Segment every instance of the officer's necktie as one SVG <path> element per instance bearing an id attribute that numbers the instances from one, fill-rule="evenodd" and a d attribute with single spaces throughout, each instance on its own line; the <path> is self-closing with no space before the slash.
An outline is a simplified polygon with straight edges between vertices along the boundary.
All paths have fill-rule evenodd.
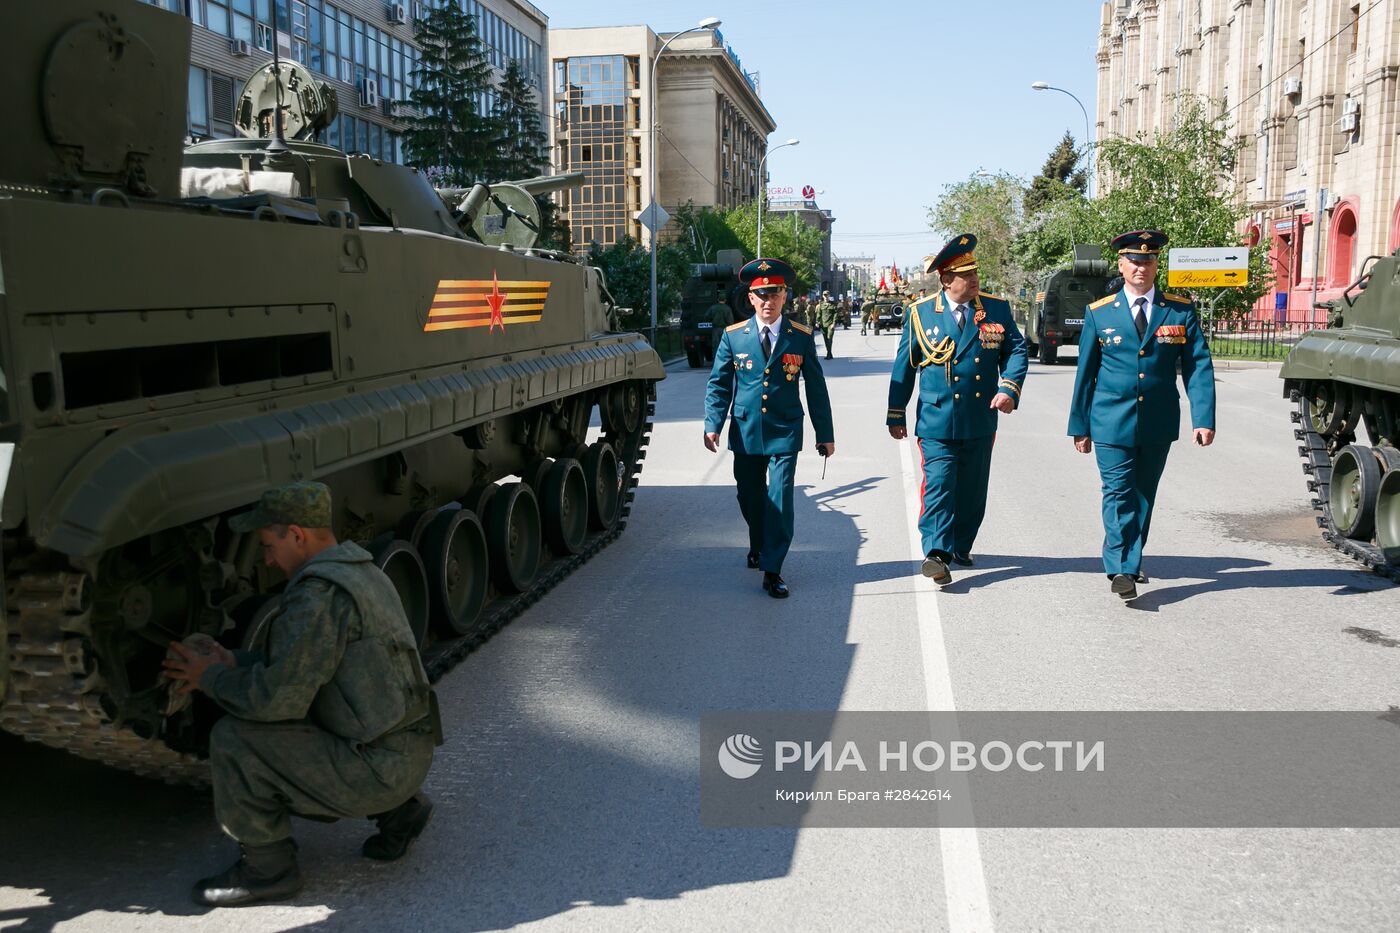
<path id="1" fill-rule="evenodd" d="M 954 308 L 954 319 L 957 326 L 961 329 L 963 324 L 966 309 L 966 305 L 960 304 Z"/>
<path id="2" fill-rule="evenodd" d="M 768 326 L 764 326 L 762 336 L 762 348 L 766 359 L 771 357 L 772 347 L 772 337 L 771 330 Z"/>
<path id="3" fill-rule="evenodd" d="M 1134 321 L 1139 338 L 1143 338 L 1146 332 L 1147 325 L 1145 307 L 1146 298 L 1143 296 L 1138 298 L 1135 303 Z"/>

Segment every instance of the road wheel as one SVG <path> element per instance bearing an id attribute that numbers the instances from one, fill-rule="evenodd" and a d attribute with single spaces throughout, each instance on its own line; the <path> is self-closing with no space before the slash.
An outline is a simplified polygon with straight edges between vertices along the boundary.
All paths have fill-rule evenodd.
<path id="1" fill-rule="evenodd" d="M 1347 415 L 1346 392 L 1334 383 L 1327 381 L 1314 381 L 1307 386 L 1300 407 L 1306 423 L 1310 429 L 1325 437 L 1329 437 L 1341 429 Z"/>
<path id="2" fill-rule="evenodd" d="M 588 490 L 584 472 L 578 461 L 570 459 L 557 459 L 551 466 L 543 481 L 540 494 L 542 518 L 546 542 L 554 553 L 561 555 L 578 553 L 582 548 L 587 534 L 589 513 Z"/>
<path id="3" fill-rule="evenodd" d="M 445 635 L 468 635 L 472 631 L 486 600 L 489 560 L 484 530 L 477 516 L 466 508 L 440 511 L 424 531 L 420 551 L 426 570 L 434 622 Z"/>
<path id="4" fill-rule="evenodd" d="M 428 628 L 430 599 L 424 565 L 415 548 L 407 541 L 381 535 L 371 547 L 374 564 L 388 576 L 398 595 L 417 644 L 421 647 Z"/>
<path id="5" fill-rule="evenodd" d="M 1377 542 L 1381 548 L 1388 562 L 1400 566 L 1400 466 L 1393 466 L 1383 476 L 1379 485 L 1375 516 Z"/>
<path id="6" fill-rule="evenodd" d="M 502 484 L 489 503 L 484 527 L 488 546 L 492 579 L 501 590 L 512 593 L 524 592 L 533 581 L 538 571 L 541 557 L 541 535 L 538 502 L 529 486 L 520 482 Z"/>
<path id="7" fill-rule="evenodd" d="M 1372 450 L 1361 445 L 1350 444 L 1343 448 L 1334 459 L 1329 488 L 1329 504 L 1337 531 L 1346 537 L 1363 541 L 1370 540 L 1374 527 L 1378 492 L 1381 476 L 1380 464 Z"/>
<path id="8" fill-rule="evenodd" d="M 595 530 L 604 531 L 611 529 L 617 521 L 621 494 L 617 457 L 611 445 L 604 441 L 599 441 L 589 447 L 584 457 L 582 465 L 588 491 L 589 523 Z"/>

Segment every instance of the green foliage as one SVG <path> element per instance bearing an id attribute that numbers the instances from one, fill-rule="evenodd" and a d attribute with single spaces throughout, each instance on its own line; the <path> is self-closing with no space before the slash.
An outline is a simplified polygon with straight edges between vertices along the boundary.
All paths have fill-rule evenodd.
<path id="1" fill-rule="evenodd" d="M 1226 126 L 1212 118 L 1209 102 L 1193 97 L 1178 98 L 1174 125 L 1152 138 L 1112 138 L 1098 144 L 1099 169 L 1108 181 L 1100 195 L 1091 201 L 1066 200 L 1051 203 L 1026 222 L 1014 249 L 1018 260 L 1025 267 L 1043 272 L 1070 262 L 1073 243 L 1099 244 L 1111 260 L 1110 242 L 1116 235 L 1136 229 L 1158 229 L 1168 234 L 1172 247 L 1241 246 L 1240 226 L 1246 215 L 1245 205 L 1233 190 L 1233 171 L 1240 149 Z M 1217 316 L 1246 314 L 1252 303 L 1268 289 L 1272 276 L 1264 247 L 1250 249 L 1250 285 L 1243 289 L 1200 289 L 1192 296 L 1207 303 L 1218 296 Z M 1166 261 L 1157 287 L 1165 288 Z"/>
<path id="2" fill-rule="evenodd" d="M 624 329 L 640 329 L 650 325 L 650 253 L 640 242 L 625 236 L 620 242 L 604 247 L 595 243 L 590 246 L 587 263 L 603 270 L 609 291 L 623 312 L 620 323 Z M 657 255 L 658 271 L 658 321 L 664 323 L 679 313 L 683 284 L 690 274 L 690 262 L 684 250 L 672 245 L 662 245 Z"/>
<path id="3" fill-rule="evenodd" d="M 975 252 L 979 267 L 979 275 L 984 291 L 1013 297 L 1029 284 L 1029 275 L 1018 263 L 1011 246 L 1024 223 L 1024 201 L 1026 190 L 1021 178 L 1005 173 L 996 174 L 978 173 L 964 181 L 945 186 L 939 202 L 928 210 L 929 226 L 945 239 L 970 232 L 979 239 Z"/>
<path id="4" fill-rule="evenodd" d="M 495 180 L 524 180 L 544 173 L 548 164 L 546 154 L 547 138 L 541 127 L 541 116 L 535 93 L 519 60 L 511 59 L 497 88 L 497 96 L 492 113 L 492 119 L 499 134 L 496 149 L 497 164 L 493 173 Z"/>
<path id="5" fill-rule="evenodd" d="M 1033 178 L 1024 198 L 1024 209 L 1027 216 L 1031 215 L 1056 202 L 1084 195 L 1087 187 L 1087 179 L 1084 170 L 1075 171 L 1080 157 L 1075 147 L 1072 135 L 1068 131 L 1047 158 L 1040 174 Z"/>
<path id="6" fill-rule="evenodd" d="M 763 221 L 763 256 L 784 259 L 792 266 L 797 278 L 793 294 L 804 294 L 820 287 L 823 238 L 819 230 L 803 222 L 795 213 L 785 212 L 773 213 L 765 210 Z M 724 224 L 732 233 L 746 256 L 758 258 L 757 227 L 757 202 L 734 207 L 718 213 Z"/>
<path id="7" fill-rule="evenodd" d="M 478 110 L 477 99 L 491 87 L 491 70 L 476 28 L 476 19 L 454 2 L 430 7 L 425 17 L 417 21 L 415 38 L 422 52 L 419 67 L 412 72 L 418 82 L 409 99 L 420 115 L 409 119 L 404 138 L 409 164 L 422 169 L 434 185 L 450 187 L 465 186 L 488 179 L 498 160 L 497 145 L 501 134 L 492 119 Z"/>
<path id="8" fill-rule="evenodd" d="M 696 207 L 691 201 L 677 208 L 672 216 L 672 222 L 677 232 L 675 245 L 682 250 L 690 263 L 715 263 L 717 253 L 722 250 L 741 250 L 747 258 L 753 255 L 751 249 L 747 249 L 728 221 L 727 214 L 710 207 Z"/>

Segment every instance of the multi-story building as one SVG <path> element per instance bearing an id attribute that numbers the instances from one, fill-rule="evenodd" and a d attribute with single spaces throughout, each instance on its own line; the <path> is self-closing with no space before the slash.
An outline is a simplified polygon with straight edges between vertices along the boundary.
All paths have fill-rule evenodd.
<path id="1" fill-rule="evenodd" d="M 874 256 L 861 256 L 834 257 L 834 261 L 837 266 L 845 268 L 852 289 L 861 292 L 874 287 L 879 278 L 876 268 L 876 260 Z"/>
<path id="2" fill-rule="evenodd" d="M 576 248 L 585 251 L 592 242 L 608 246 L 628 236 L 649 244 L 649 236 L 637 218 L 651 199 L 649 133 L 653 64 L 656 72 L 657 142 L 657 201 L 669 212 L 690 201 L 697 206 L 727 207 L 754 199 L 759 191 L 758 166 L 775 125 L 760 99 L 757 78 L 745 73 L 738 58 L 716 30 L 679 36 L 657 62 L 658 51 L 672 34 L 658 35 L 645 25 L 550 30 L 553 153 L 556 171 L 583 171 L 588 178 L 583 188 L 559 194 L 563 218 L 570 223 Z"/>
<path id="3" fill-rule="evenodd" d="M 1364 257 L 1400 248 L 1400 162 L 1397 158 L 1397 76 L 1400 72 L 1400 0 L 1112 0 L 1103 4 L 1098 49 L 1098 137 L 1149 135 L 1171 123 L 1174 97 L 1185 92 L 1215 99 L 1242 149 L 1233 182 L 1251 211 L 1245 241 L 1267 243 L 1275 277 L 1274 289 L 1258 306 L 1275 319 L 1311 320 L 1313 301 L 1333 298 L 1359 274 Z"/>
<path id="4" fill-rule="evenodd" d="M 414 22 L 428 7 L 445 0 L 333 0 L 145 0 L 153 5 L 188 15 L 194 24 L 189 82 L 188 131 L 196 139 L 234 136 L 234 103 L 246 79 L 272 59 L 275 8 L 279 56 L 300 62 L 336 89 L 340 114 L 326 134 L 326 141 L 341 148 L 393 161 L 404 162 L 401 113 L 416 83 L 413 73 L 418 66 L 418 50 L 414 43 Z M 547 16 L 526 0 L 449 0 L 475 16 L 488 59 L 499 76 L 512 58 L 520 61 L 536 87 L 544 117 Z M 489 92 L 477 104 L 488 113 L 493 102 Z"/>

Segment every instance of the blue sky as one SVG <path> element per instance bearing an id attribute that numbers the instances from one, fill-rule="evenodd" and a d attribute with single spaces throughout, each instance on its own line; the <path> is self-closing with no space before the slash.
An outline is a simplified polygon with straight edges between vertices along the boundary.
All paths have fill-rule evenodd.
<path id="1" fill-rule="evenodd" d="M 1101 8 L 1100 0 L 924 0 L 863 0 L 857 3 L 808 4 L 721 0 L 533 0 L 558 28 L 645 23 L 660 32 L 687 28 L 707 16 L 722 17 L 721 31 L 750 71 L 760 71 L 763 99 L 778 124 L 769 146 L 795 136 L 802 144 L 777 152 L 768 160 L 771 184 L 824 188 L 817 201 L 836 215 L 834 250 L 838 255 L 873 254 L 884 264 L 911 265 L 941 245 L 927 228 L 926 211 L 947 183 L 960 181 L 979 169 L 1033 175 L 1066 129 L 1082 139 L 1085 119 L 1073 100 L 1059 92 L 1030 90 L 1031 81 L 1043 80 L 1075 93 L 1095 119 L 1096 67 L 1094 59 Z"/>

